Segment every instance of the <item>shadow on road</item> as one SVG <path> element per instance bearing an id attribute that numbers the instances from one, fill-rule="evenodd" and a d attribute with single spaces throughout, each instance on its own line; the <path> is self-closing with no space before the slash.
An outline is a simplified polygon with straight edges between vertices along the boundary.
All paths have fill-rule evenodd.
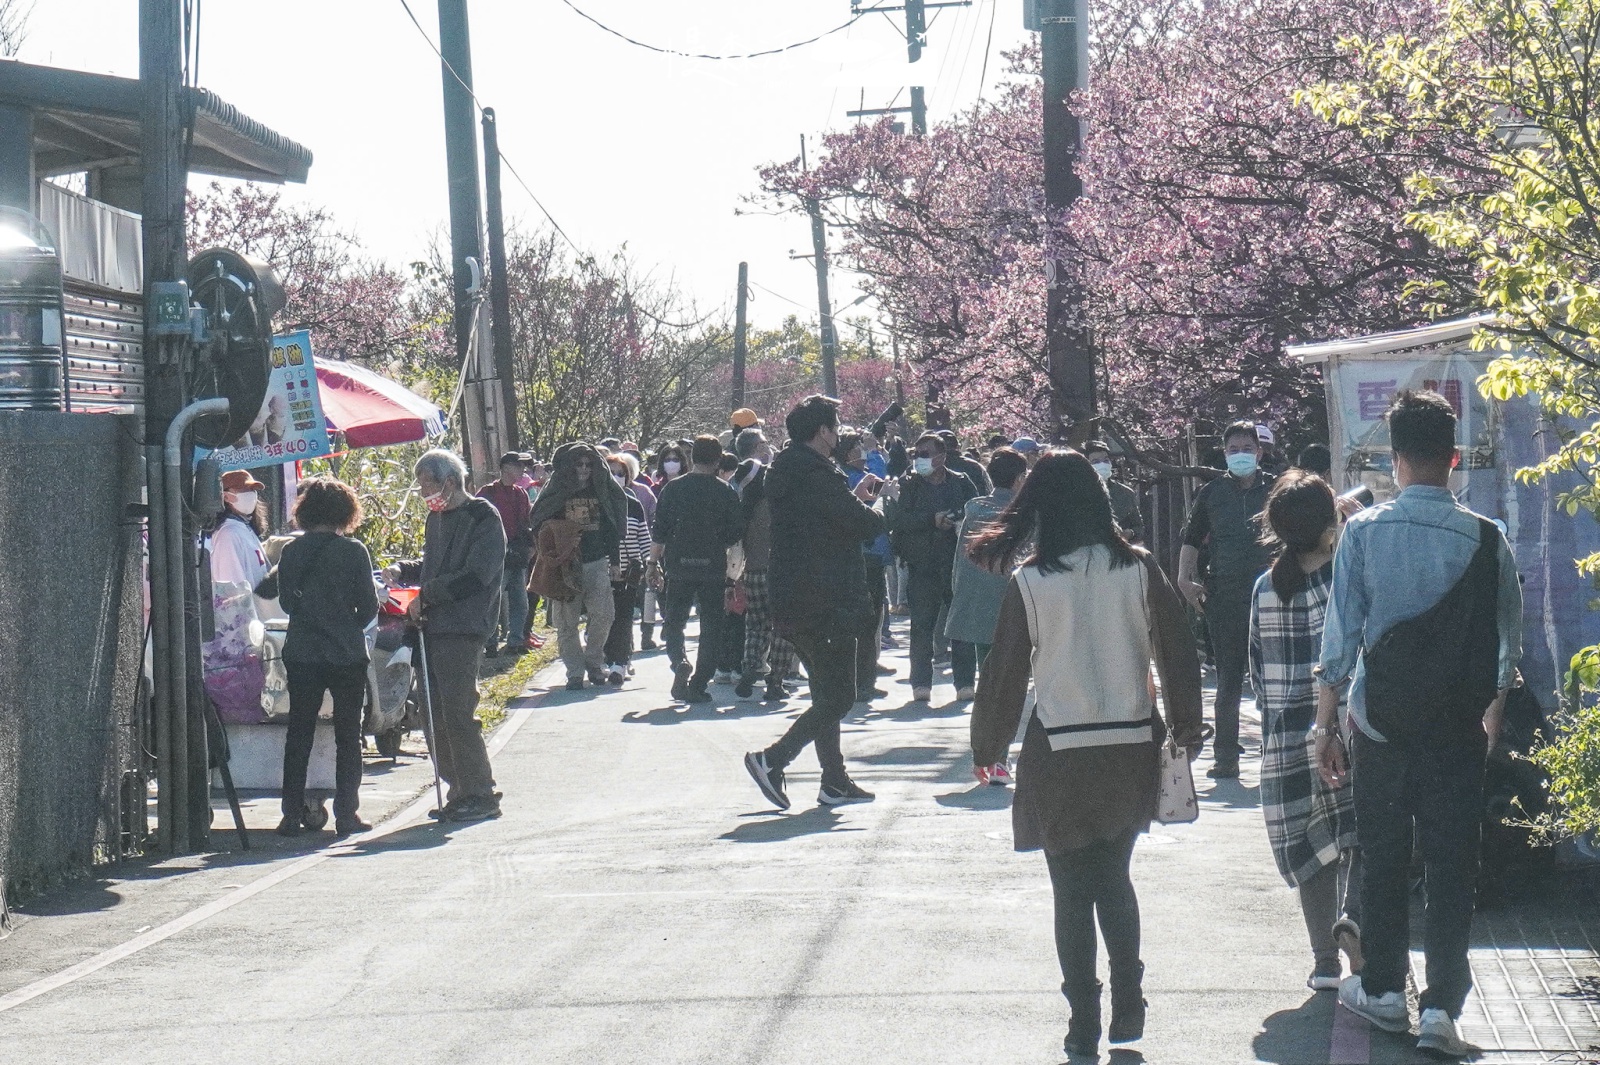
<path id="1" fill-rule="evenodd" d="M 1262 1031 L 1254 1037 L 1252 1045 L 1257 1061 L 1299 1065 L 1307 1062 L 1324 1061 L 1328 1059 L 1336 997 L 1332 992 L 1312 993 L 1302 1005 L 1293 1010 L 1280 1011 L 1269 1016 L 1262 1022 Z"/>
<path id="2" fill-rule="evenodd" d="M 628 711 L 621 718 L 622 723 L 639 723 L 653 725 L 671 725 L 695 721 L 731 720 L 751 717 L 778 716 L 789 710 L 800 710 L 791 700 L 787 703 L 766 703 L 750 701 L 734 701 L 721 706 L 717 701 L 695 704 L 671 704 L 646 711 Z"/>
<path id="3" fill-rule="evenodd" d="M 746 843 L 778 842 L 812 834 L 864 831 L 862 827 L 853 827 L 842 824 L 837 810 L 818 807 L 793 816 L 779 816 L 767 820 L 747 822 L 719 836 L 720 839 Z"/>
<path id="4" fill-rule="evenodd" d="M 1010 788 L 979 784 L 976 784 L 964 791 L 935 795 L 936 801 L 943 806 L 979 811 L 990 811 L 1008 808 L 1011 804 L 1012 793 Z"/>
<path id="5" fill-rule="evenodd" d="M 1220 805 L 1232 809 L 1258 809 L 1260 805 L 1259 788 L 1247 786 L 1235 779 L 1209 781 L 1210 787 L 1206 789 L 1202 781 L 1206 780 L 1201 773 L 1196 773 L 1197 796 L 1202 802 Z"/>
<path id="6" fill-rule="evenodd" d="M 909 701 L 896 708 L 884 707 L 875 709 L 879 715 L 898 721 L 915 721 L 956 717 L 967 715 L 972 705 L 968 702 L 952 702 L 942 705 Z"/>

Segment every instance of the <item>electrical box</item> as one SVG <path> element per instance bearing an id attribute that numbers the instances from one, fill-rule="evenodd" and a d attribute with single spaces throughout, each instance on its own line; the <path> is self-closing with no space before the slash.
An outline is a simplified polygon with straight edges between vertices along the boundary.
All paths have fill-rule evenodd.
<path id="1" fill-rule="evenodd" d="M 149 297 L 154 309 L 152 333 L 157 336 L 190 336 L 192 330 L 189 297 L 189 288 L 186 281 L 156 282 L 152 284 Z"/>

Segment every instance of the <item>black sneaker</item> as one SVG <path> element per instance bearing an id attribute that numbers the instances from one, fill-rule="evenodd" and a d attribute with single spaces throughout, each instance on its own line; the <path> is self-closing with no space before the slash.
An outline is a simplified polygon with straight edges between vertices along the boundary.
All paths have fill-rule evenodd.
<path id="1" fill-rule="evenodd" d="M 749 699 L 753 697 L 756 675 L 749 673 L 742 673 L 735 686 L 735 695 L 741 699 Z"/>
<path id="2" fill-rule="evenodd" d="M 302 834 L 303 830 L 301 819 L 285 816 L 280 821 L 276 829 L 277 834 L 287 837 L 296 837 Z"/>
<path id="3" fill-rule="evenodd" d="M 876 795 L 861 788 L 853 780 L 841 789 L 828 785 L 822 785 L 818 797 L 819 804 L 827 806 L 836 806 L 848 804 L 872 802 Z"/>
<path id="4" fill-rule="evenodd" d="M 705 688 L 695 687 L 691 686 L 688 690 L 686 695 L 683 701 L 691 704 L 699 704 L 712 702 L 713 698 Z"/>
<path id="5" fill-rule="evenodd" d="M 792 693 L 782 682 L 775 683 L 768 682 L 764 692 L 764 701 L 771 702 L 781 702 L 790 697 Z"/>
<path id="6" fill-rule="evenodd" d="M 604 686 L 607 682 L 607 673 L 602 669 L 592 669 L 587 672 L 587 677 L 590 684 L 597 687 Z"/>
<path id="7" fill-rule="evenodd" d="M 1237 779 L 1240 774 L 1238 763 L 1223 763 L 1219 762 L 1211 767 L 1206 774 L 1211 779 Z"/>
<path id="8" fill-rule="evenodd" d="M 675 678 L 670 690 L 670 695 L 674 700 L 682 702 L 688 701 L 689 693 L 689 680 L 693 672 L 693 667 L 687 662 L 679 662 L 673 666 Z"/>
<path id="9" fill-rule="evenodd" d="M 658 649 L 661 645 L 651 638 L 646 637 L 640 641 L 639 648 L 642 651 L 652 651 Z"/>
<path id="10" fill-rule="evenodd" d="M 475 797 L 461 800 L 445 811 L 447 820 L 460 823 L 473 822 L 497 818 L 501 815 L 500 803 L 491 797 Z"/>
<path id="11" fill-rule="evenodd" d="M 856 701 L 861 702 L 869 702 L 876 698 L 881 698 L 889 695 L 886 690 L 874 687 L 858 689 L 856 696 Z"/>
<path id="12" fill-rule="evenodd" d="M 784 790 L 784 779 L 782 771 L 769 769 L 764 752 L 750 752 L 745 755 L 744 760 L 745 767 L 755 781 L 765 797 L 781 810 L 787 810 L 791 804 Z"/>
<path id="13" fill-rule="evenodd" d="M 585 687 L 585 682 L 584 677 L 580 676 L 569 677 L 566 686 L 566 690 L 571 691 L 582 691 Z"/>

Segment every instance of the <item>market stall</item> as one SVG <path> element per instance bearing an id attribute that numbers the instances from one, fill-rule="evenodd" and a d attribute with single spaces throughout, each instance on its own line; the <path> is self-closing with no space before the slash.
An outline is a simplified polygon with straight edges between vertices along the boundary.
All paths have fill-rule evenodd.
<path id="1" fill-rule="evenodd" d="M 1396 391 L 1427 388 L 1449 399 L 1460 418 L 1458 440 L 1463 460 L 1450 482 L 1460 503 L 1503 524 L 1516 558 L 1524 589 L 1524 652 L 1521 667 L 1527 686 L 1549 712 L 1574 652 L 1600 641 L 1600 615 L 1589 607 L 1595 593 L 1593 583 L 1578 574 L 1573 561 L 1600 549 L 1600 526 L 1587 516 L 1570 517 L 1556 505 L 1560 495 L 1575 485 L 1574 477 L 1556 477 L 1531 485 L 1517 481 L 1515 471 L 1538 463 L 1556 450 L 1556 434 L 1568 426 L 1552 423 L 1531 398 L 1500 403 L 1483 397 L 1476 384 L 1495 353 L 1473 349 L 1473 337 L 1490 318 L 1480 315 L 1407 330 L 1289 347 L 1289 355 L 1323 367 L 1336 491 L 1366 484 L 1380 503 L 1396 494 L 1385 414 Z"/>

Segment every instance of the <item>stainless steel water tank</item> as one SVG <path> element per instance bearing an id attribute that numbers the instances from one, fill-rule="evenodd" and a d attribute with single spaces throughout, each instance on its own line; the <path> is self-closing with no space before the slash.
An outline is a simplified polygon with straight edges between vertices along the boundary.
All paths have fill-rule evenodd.
<path id="1" fill-rule="evenodd" d="M 13 208 L 0 207 L 0 410 L 35 410 L 58 411 L 66 409 L 62 268 L 54 240 L 35 216 Z"/>

